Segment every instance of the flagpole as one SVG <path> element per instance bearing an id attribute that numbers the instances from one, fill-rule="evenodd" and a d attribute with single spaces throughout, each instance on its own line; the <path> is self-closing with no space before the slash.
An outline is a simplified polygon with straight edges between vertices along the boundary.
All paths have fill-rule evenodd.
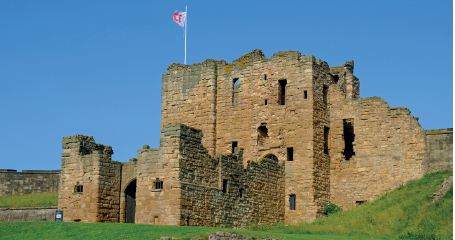
<path id="1" fill-rule="evenodd" d="M 187 11 L 187 7 L 186 5 L 185 11 L 186 15 L 185 24 L 185 54 L 184 63 L 186 66 L 186 46 L 187 30 L 187 22 L 188 22 L 187 20 L 188 16 Z"/>

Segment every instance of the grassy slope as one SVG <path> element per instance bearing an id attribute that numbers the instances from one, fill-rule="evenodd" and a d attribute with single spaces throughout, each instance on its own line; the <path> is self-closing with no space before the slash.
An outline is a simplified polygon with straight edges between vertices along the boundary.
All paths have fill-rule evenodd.
<path id="1" fill-rule="evenodd" d="M 424 208 L 432 199 L 432 194 L 437 191 L 438 187 L 448 176 L 452 175 L 452 171 L 428 174 L 421 180 L 409 182 L 406 186 L 403 186 L 371 203 L 366 203 L 350 211 L 334 214 L 326 218 L 320 219 L 310 224 L 288 225 L 284 224 L 272 225 L 252 226 L 250 230 L 240 230 L 213 228 L 122 224 L 110 224 L 94 223 L 90 224 L 78 223 L 38 222 L 0 223 L 0 239 L 86 239 L 90 238 L 97 239 L 158 239 L 162 236 L 175 237 L 182 239 L 190 239 L 196 236 L 207 236 L 209 232 L 222 231 L 227 231 L 249 236 L 288 239 L 395 239 L 399 238 L 422 239 L 452 239 L 453 219 L 453 188 L 444 197 L 428 208 Z"/>
<path id="2" fill-rule="evenodd" d="M 425 175 L 422 179 L 415 181 L 410 181 L 407 185 L 402 186 L 371 203 L 366 203 L 356 208 L 349 211 L 334 214 L 327 218 L 319 219 L 310 224 L 303 224 L 290 226 L 282 225 L 253 227 L 254 229 L 285 233 L 311 233 L 315 234 L 322 233 L 330 234 L 341 236 L 378 236 L 392 238 L 433 239 L 452 239 L 453 223 L 453 188 L 450 189 L 443 198 L 438 200 L 435 204 L 425 208 L 425 207 L 432 199 L 432 194 L 436 192 L 443 180 L 452 175 L 452 171 L 444 171 Z"/>
<path id="3" fill-rule="evenodd" d="M 38 194 L 30 194 L 28 195 L 16 196 L 0 197 L 0 208 L 8 208 L 29 207 L 44 207 L 57 206 L 58 204 L 58 194 L 56 193 L 40 193 Z"/>

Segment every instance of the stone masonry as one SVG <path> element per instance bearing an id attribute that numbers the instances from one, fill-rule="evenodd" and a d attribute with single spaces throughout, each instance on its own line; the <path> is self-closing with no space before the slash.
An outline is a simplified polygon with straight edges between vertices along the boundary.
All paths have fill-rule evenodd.
<path id="1" fill-rule="evenodd" d="M 43 193 L 58 192 L 58 184 L 59 180 L 60 170 L 24 170 L 21 172 L 17 172 L 16 170 L 6 169 L 0 169 L 0 197 L 19 195 L 31 194 L 36 193 Z"/>
<path id="2" fill-rule="evenodd" d="M 145 144 L 138 152 L 138 157 L 122 163 L 111 160 L 112 148 L 95 142 L 93 137 L 78 135 L 63 138 L 62 166 L 59 189 L 59 209 L 64 211 L 64 221 L 103 222 L 124 222 L 148 224 L 204 226 L 243 228 L 250 223 L 309 222 L 323 215 L 324 204 L 332 202 L 347 210 L 365 201 L 371 201 L 388 191 L 413 179 L 419 178 L 429 171 L 452 168 L 452 130 L 424 131 L 417 120 L 407 108 L 394 108 L 378 97 L 360 98 L 359 79 L 353 75 L 354 61 L 348 61 L 341 66 L 333 67 L 313 56 L 290 51 L 276 53 L 269 59 L 258 49 L 230 63 L 220 60 L 209 60 L 191 65 L 171 64 L 162 77 L 162 99 L 160 148 L 152 149 Z"/>

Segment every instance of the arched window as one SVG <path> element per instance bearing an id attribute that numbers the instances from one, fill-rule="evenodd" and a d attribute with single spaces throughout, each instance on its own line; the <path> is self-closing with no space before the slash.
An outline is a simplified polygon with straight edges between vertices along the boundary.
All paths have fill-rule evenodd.
<path id="1" fill-rule="evenodd" d="M 271 154 L 270 154 L 265 157 L 265 158 L 273 160 L 278 161 L 278 159 L 275 155 Z"/>

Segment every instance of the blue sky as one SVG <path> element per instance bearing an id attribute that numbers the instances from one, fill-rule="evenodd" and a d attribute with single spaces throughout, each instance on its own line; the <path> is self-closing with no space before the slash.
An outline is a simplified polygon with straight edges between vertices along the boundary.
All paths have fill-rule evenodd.
<path id="1" fill-rule="evenodd" d="M 113 160 L 124 161 L 137 156 L 136 150 L 147 144 L 154 148 L 159 146 L 161 76 L 173 62 L 184 63 L 184 35 L 182 29 L 171 20 L 175 10 L 183 11 L 188 4 L 187 64 L 201 62 L 208 58 L 230 62 L 255 49 L 261 49 L 268 58 L 278 51 L 292 50 L 321 59 L 331 66 L 338 66 L 349 60 L 355 60 L 354 74 L 360 79 L 360 97 L 379 96 L 387 101 L 391 107 L 407 106 L 425 129 L 453 128 L 453 1 L 390 1 L 135 1 L 27 1 L 1 0 L 0 7 L 0 169 L 33 170 L 52 170 L 61 168 L 62 137 L 80 134 L 94 136 L 96 142 L 112 146 L 114 151 Z"/>

